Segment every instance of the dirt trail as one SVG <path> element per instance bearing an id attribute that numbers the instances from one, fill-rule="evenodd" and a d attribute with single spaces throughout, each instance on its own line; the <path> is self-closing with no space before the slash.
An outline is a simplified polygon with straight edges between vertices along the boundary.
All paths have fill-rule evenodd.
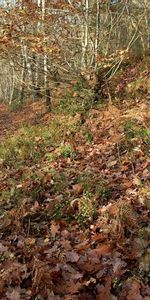
<path id="1" fill-rule="evenodd" d="M 2 141 L 5 137 L 10 135 L 11 134 L 12 134 L 22 126 L 22 124 L 37 124 L 40 120 L 41 115 L 45 112 L 44 103 L 42 100 L 41 102 L 29 104 L 24 107 L 21 111 L 14 112 L 10 111 L 9 107 L 4 104 L 0 104 L 0 141 Z"/>

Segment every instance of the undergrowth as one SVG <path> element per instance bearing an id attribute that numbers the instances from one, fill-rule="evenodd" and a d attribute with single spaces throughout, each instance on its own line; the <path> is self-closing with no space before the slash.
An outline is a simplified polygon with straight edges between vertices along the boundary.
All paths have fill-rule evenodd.
<path id="1" fill-rule="evenodd" d="M 71 88 L 70 91 L 67 91 L 64 97 L 61 99 L 59 107 L 58 106 L 57 111 L 60 111 L 66 114 L 70 114 L 73 116 L 77 113 L 84 113 L 88 112 L 91 107 L 92 109 L 93 104 L 93 100 L 94 94 L 93 89 L 90 87 L 81 79 L 81 78 L 77 80 Z"/>
<path id="2" fill-rule="evenodd" d="M 125 142 L 126 148 L 130 153 L 134 152 L 134 148 L 135 150 L 137 149 L 138 151 L 138 147 L 146 154 L 148 154 L 150 145 L 150 132 L 149 128 L 148 128 L 142 124 L 139 124 L 135 121 L 134 121 L 130 120 L 132 121 L 127 121 L 124 125 Z"/>
<path id="3" fill-rule="evenodd" d="M 79 131 L 83 138 L 87 141 L 89 145 L 93 143 L 94 138 L 93 133 L 80 122 L 80 117 L 71 117 L 69 112 L 69 115 L 55 115 L 48 125 L 44 125 L 24 126 L 13 136 L 4 141 L 0 146 L 0 156 L 2 169 L 8 172 L 15 172 L 15 177 L 9 177 L 7 182 L 8 188 L 4 188 L 1 194 L 1 207 L 5 202 L 12 207 L 20 207 L 23 198 L 27 199 L 31 202 L 37 201 L 40 203 L 49 201 L 50 210 L 47 211 L 48 218 L 58 220 L 64 219 L 67 220 L 76 220 L 81 225 L 91 223 L 97 216 L 97 211 L 100 206 L 107 204 L 110 200 L 114 189 L 103 176 L 92 171 L 76 170 L 74 176 L 74 171 L 71 166 L 66 166 L 66 162 L 71 162 L 78 160 L 78 152 L 74 146 L 75 140 L 75 136 Z M 124 136 L 124 140 L 118 144 L 119 155 L 123 156 L 124 154 L 128 153 L 131 160 L 135 152 L 135 148 L 140 147 L 142 151 L 146 154 L 148 153 L 149 138 L 150 134 L 149 129 L 139 124 L 135 121 L 131 119 L 123 123 Z M 56 171 L 54 165 L 64 160 L 64 171 Z M 73 184 L 79 186 L 80 194 L 76 193 L 72 188 Z M 55 202 L 52 198 L 55 197 Z"/>
<path id="4" fill-rule="evenodd" d="M 96 127 L 94 131 L 86 124 L 86 120 L 91 116 L 87 114 L 93 107 L 92 99 L 93 95 L 92 89 L 86 86 L 85 82 L 80 80 L 74 83 L 72 88 L 60 102 L 60 106 L 55 108 L 53 113 L 53 117 L 47 125 L 24 125 L 11 137 L 4 141 L 0 146 L 0 163 L 3 171 L 10 172 L 10 176 L 8 179 L 8 187 L 4 188 L 1 194 L 1 204 L 10 202 L 10 206 L 15 207 L 15 205 L 19 207 L 23 198 L 28 199 L 33 203 L 37 201 L 46 205 L 51 209 L 47 211 L 48 218 L 58 220 L 62 219 L 69 220 L 76 220 L 80 225 L 87 224 L 95 219 L 100 206 L 107 205 L 115 193 L 113 185 L 110 185 L 106 174 L 99 174 L 93 171 L 82 170 L 78 169 L 73 170 L 73 162 L 77 160 L 81 163 L 77 147 L 79 143 L 87 142 L 87 148 L 94 145 L 94 139 L 97 134 Z M 123 137 L 114 146 L 118 162 L 118 155 L 121 162 L 127 154 L 130 160 L 135 160 L 135 153 L 144 153 L 141 155 L 147 155 L 149 151 L 150 139 L 150 130 L 145 125 L 138 122 L 133 118 L 129 118 L 121 125 L 123 129 Z M 108 124 L 108 130 L 101 130 L 101 137 L 109 139 L 111 124 Z M 80 191 L 76 193 L 73 188 L 74 184 L 78 186 Z M 97 106 L 97 109 L 104 111 L 105 108 Z M 84 113 L 84 122 L 80 116 Z M 118 168 L 117 164 L 114 161 L 114 167 Z M 16 174 L 12 179 L 11 172 Z M 109 115 L 107 122 L 111 122 Z M 104 165 L 106 169 L 107 164 L 105 161 Z M 58 168 L 59 163 L 62 167 Z M 75 140 L 77 135 L 78 141 Z"/>
<path id="5" fill-rule="evenodd" d="M 22 127 L 14 136 L 9 138 L 0 144 L 0 154 L 1 164 L 11 167 L 19 167 L 25 163 L 33 164 L 36 163 L 45 156 L 51 160 L 53 158 L 51 155 L 51 150 L 53 150 L 53 147 L 58 148 L 58 153 L 63 156 L 70 156 L 73 151 L 71 145 L 68 144 L 63 146 L 64 139 L 67 132 L 76 132 L 77 128 L 78 128 L 79 124 L 70 119 L 70 123 L 68 118 L 64 117 L 60 119 L 57 115 L 54 120 L 51 121 L 49 125 L 45 126 L 36 125 L 31 127 L 30 125 Z M 54 154 L 54 157 L 58 156 Z"/>

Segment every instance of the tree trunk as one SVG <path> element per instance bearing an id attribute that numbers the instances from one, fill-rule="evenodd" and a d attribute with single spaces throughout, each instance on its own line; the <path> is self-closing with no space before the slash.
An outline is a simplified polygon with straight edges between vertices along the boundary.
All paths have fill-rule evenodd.
<path id="1" fill-rule="evenodd" d="M 44 76 L 44 90 L 46 102 L 46 108 L 49 110 L 51 110 L 51 98 L 49 86 L 48 77 L 48 61 L 47 54 L 44 54 L 43 64 Z M 45 17 L 45 0 L 42 0 L 42 16 L 41 14 L 42 20 L 42 27 L 44 38 L 45 36 L 45 23 L 44 25 Z"/>
<path id="2" fill-rule="evenodd" d="M 86 68 L 87 64 L 86 55 L 88 43 L 88 20 L 89 0 L 82 0 L 83 10 L 84 24 L 82 28 L 82 51 L 81 64 L 81 68 L 84 69 Z"/>

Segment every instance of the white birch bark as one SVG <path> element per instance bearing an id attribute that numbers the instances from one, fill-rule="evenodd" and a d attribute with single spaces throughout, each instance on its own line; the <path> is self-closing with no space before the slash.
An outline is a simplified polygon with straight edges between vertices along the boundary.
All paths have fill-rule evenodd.
<path id="1" fill-rule="evenodd" d="M 51 103 L 49 87 L 48 78 L 48 58 L 46 52 L 44 55 L 43 62 L 44 78 L 44 89 L 46 101 L 46 105 L 48 109 L 51 109 Z M 43 33 L 44 39 L 45 41 L 45 23 L 44 25 L 45 17 L 45 0 L 42 0 L 41 7 L 42 5 L 41 10 L 42 26 Z"/>
<path id="2" fill-rule="evenodd" d="M 10 94 L 9 105 L 11 105 L 13 98 L 15 83 L 15 76 L 14 63 L 11 59 L 10 61 L 10 65 L 12 74 L 11 77 L 12 80 Z"/>
<path id="3" fill-rule="evenodd" d="M 100 4 L 99 0 L 96 0 L 96 21 L 95 36 L 95 41 L 94 45 L 95 44 L 94 50 L 95 54 L 94 52 L 94 56 L 95 70 L 97 67 L 97 57 L 98 51 L 99 37 L 99 33 L 100 27 L 99 29 L 100 21 L 99 23 L 100 13 Z"/>
<path id="4" fill-rule="evenodd" d="M 28 76 L 29 84 L 29 88 L 31 91 L 32 92 L 33 83 L 32 80 L 32 72 L 31 68 L 30 59 L 28 55 L 27 46 L 28 45 L 24 45 L 24 54 L 26 65 Z"/>
<path id="5" fill-rule="evenodd" d="M 25 71 L 26 71 L 25 69 L 26 65 L 25 58 L 24 46 L 22 44 L 21 55 L 22 64 L 21 68 L 20 81 L 19 96 L 19 100 L 22 102 L 23 101 L 24 91 Z"/>
<path id="6" fill-rule="evenodd" d="M 39 76 L 40 62 L 40 58 L 38 53 L 36 54 L 35 69 L 35 80 L 34 85 L 35 93 L 36 95 L 39 90 L 40 89 L 39 84 Z M 40 31 L 41 24 L 40 20 L 37 24 L 37 33 L 41 32 Z M 37 0 L 37 4 L 39 8 L 41 5 L 41 0 Z"/>
<path id="7" fill-rule="evenodd" d="M 89 0 L 82 0 L 83 11 L 83 15 L 84 21 L 83 19 L 82 35 L 82 51 L 81 64 L 81 68 L 84 69 L 86 68 L 87 63 L 86 58 L 88 42 L 88 21 L 89 5 Z"/>

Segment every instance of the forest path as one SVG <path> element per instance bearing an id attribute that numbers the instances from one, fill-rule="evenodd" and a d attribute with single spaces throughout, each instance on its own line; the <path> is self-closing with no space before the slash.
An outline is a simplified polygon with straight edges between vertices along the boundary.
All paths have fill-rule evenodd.
<path id="1" fill-rule="evenodd" d="M 47 117 L 50 118 L 52 117 L 52 114 L 48 113 L 47 115 L 45 104 L 45 99 L 39 99 L 38 101 L 32 102 L 30 100 L 26 102 L 26 105 L 22 105 L 24 106 L 17 109 L 17 108 L 13 111 L 9 106 L 3 103 L 0 103 L 0 142 L 8 136 L 15 133 L 18 129 L 24 125 L 28 125 L 31 124 L 31 125 L 43 123 L 47 122 Z M 59 90 L 54 87 L 51 89 L 53 90 L 52 95 L 52 105 L 53 107 L 57 106 L 61 98 L 63 97 L 70 86 L 66 85 L 62 87 Z"/>
<path id="2" fill-rule="evenodd" d="M 44 101 L 40 101 L 34 103 L 28 104 L 20 110 L 18 111 L 11 111 L 9 107 L 8 106 L 4 104 L 0 104 L 0 141 L 1 141 L 7 136 L 14 133 L 24 124 L 37 124 L 40 120 L 41 115 L 45 113 Z"/>

